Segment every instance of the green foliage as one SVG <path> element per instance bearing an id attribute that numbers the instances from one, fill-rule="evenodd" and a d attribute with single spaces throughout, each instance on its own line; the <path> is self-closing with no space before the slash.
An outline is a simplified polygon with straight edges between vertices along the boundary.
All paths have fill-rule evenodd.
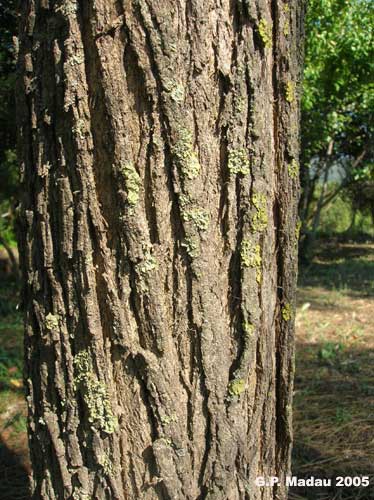
<path id="1" fill-rule="evenodd" d="M 352 416 L 350 412 L 346 409 L 341 407 L 338 407 L 336 410 L 335 416 L 335 420 L 337 424 L 343 424 L 351 421 L 352 420 Z"/>
<path id="2" fill-rule="evenodd" d="M 15 379 L 22 380 L 22 360 L 19 351 L 16 349 L 5 349 L 0 346 L 0 385 L 4 386 L 8 386 L 11 380 Z"/>
<path id="3" fill-rule="evenodd" d="M 374 23 L 374 3 L 370 0 L 310 0 L 306 22 L 307 39 L 306 44 L 303 99 L 302 104 L 303 117 L 302 124 L 304 148 L 303 153 L 306 160 L 325 151 L 330 140 L 335 139 L 341 142 L 337 147 L 342 146 L 347 133 L 360 138 L 360 124 L 370 121 L 370 127 L 374 126 L 370 114 L 374 101 L 374 45 L 373 41 Z"/>
<path id="4" fill-rule="evenodd" d="M 311 199 L 310 192 L 316 189 L 327 171 L 339 171 L 342 175 L 338 182 L 345 188 L 359 187 L 349 193 L 353 202 L 358 199 L 357 193 L 361 191 L 363 177 L 368 174 L 367 166 L 374 163 L 374 115 L 372 111 L 374 107 L 374 2 L 370 0 L 309 0 L 306 22 L 306 44 L 303 86 L 301 130 L 301 182 L 306 199 Z M 311 207 L 307 204 L 307 213 L 300 214 L 305 218 L 311 217 L 312 213 Z M 356 204 L 360 210 L 363 206 L 363 201 L 361 196 L 361 205 Z M 337 176 L 333 174 L 332 179 L 337 180 Z M 325 220 L 321 217 L 321 226 Z"/>
<path id="5" fill-rule="evenodd" d="M 0 2 L 0 183 L 1 187 L 0 196 L 0 235 L 10 244 L 14 244 L 13 217 L 9 216 L 3 218 L 3 214 L 9 214 L 16 198 L 18 189 L 18 179 L 17 164 L 15 150 L 16 139 L 15 108 L 14 88 L 15 84 L 15 56 L 13 46 L 12 38 L 16 31 L 17 27 L 15 8 L 16 2 L 13 0 L 1 1 Z"/>
<path id="6" fill-rule="evenodd" d="M 352 223 L 354 212 L 351 202 L 344 193 L 342 193 L 335 197 L 325 208 L 321 214 L 319 235 L 326 237 L 347 235 L 352 238 L 358 238 L 366 235 L 366 238 L 369 238 L 373 231 L 373 227 L 370 215 L 363 212 L 357 212 L 353 225 Z M 336 189 L 336 184 L 334 183 L 329 184 L 331 190 Z M 316 193 L 316 199 L 319 196 L 320 188 L 317 188 Z M 349 234 L 347 233 L 349 229 Z"/>
<path id="7" fill-rule="evenodd" d="M 343 349 L 342 343 L 338 343 L 326 342 L 321 348 L 318 353 L 318 356 L 321 361 L 324 361 L 330 363 L 330 362 L 334 362 L 337 358 L 339 354 Z"/>

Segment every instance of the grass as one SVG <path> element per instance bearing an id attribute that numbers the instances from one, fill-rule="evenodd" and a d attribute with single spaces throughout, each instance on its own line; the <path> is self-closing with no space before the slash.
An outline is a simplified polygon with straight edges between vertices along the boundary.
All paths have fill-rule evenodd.
<path id="1" fill-rule="evenodd" d="M 300 270 L 299 301 L 296 322 L 296 340 L 297 344 L 294 410 L 294 426 L 295 440 L 293 456 L 293 474 L 299 477 L 319 477 L 334 478 L 338 476 L 371 476 L 372 481 L 374 470 L 374 437 L 373 433 L 374 415 L 374 372 L 373 368 L 374 352 L 374 244 L 339 244 L 323 244 L 310 266 Z M 374 484 L 367 487 L 291 488 L 289 499 L 346 499 L 374 499 Z"/>

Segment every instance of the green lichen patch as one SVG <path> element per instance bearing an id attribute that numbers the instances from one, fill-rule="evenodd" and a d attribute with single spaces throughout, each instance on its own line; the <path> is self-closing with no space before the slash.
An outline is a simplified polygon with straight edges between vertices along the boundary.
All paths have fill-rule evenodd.
<path id="1" fill-rule="evenodd" d="M 299 173 L 299 165 L 298 163 L 294 158 L 288 166 L 288 172 L 289 176 L 293 179 L 295 179 L 298 177 Z"/>
<path id="2" fill-rule="evenodd" d="M 191 204 L 191 200 L 189 196 L 182 193 L 180 193 L 178 199 L 179 199 L 179 203 L 182 208 L 184 208 L 190 204 Z"/>
<path id="3" fill-rule="evenodd" d="M 192 133 L 187 129 L 183 128 L 179 130 L 178 139 L 172 150 L 175 162 L 181 173 L 183 177 L 192 180 L 196 178 L 199 174 L 201 169 L 197 155 L 193 148 Z"/>
<path id="4" fill-rule="evenodd" d="M 178 103 L 182 103 L 184 101 L 185 95 L 185 90 L 182 84 L 181 84 L 173 82 L 172 83 L 170 87 L 170 96 L 173 101 Z"/>
<path id="5" fill-rule="evenodd" d="M 287 18 L 284 23 L 283 29 L 283 33 L 285 37 L 288 37 L 290 33 L 290 26 L 289 21 Z"/>
<path id="6" fill-rule="evenodd" d="M 296 224 L 295 231 L 295 237 L 297 242 L 298 242 L 300 235 L 300 233 L 302 225 L 302 221 L 299 219 L 298 219 Z"/>
<path id="7" fill-rule="evenodd" d="M 87 350 L 78 353 L 74 358 L 75 378 L 75 387 L 81 391 L 87 410 L 89 423 L 94 427 L 108 434 L 112 434 L 116 429 L 118 425 L 117 419 L 113 414 L 106 384 L 98 380 L 93 370 L 92 358 Z"/>
<path id="8" fill-rule="evenodd" d="M 256 232 L 260 232 L 265 230 L 268 224 L 267 203 L 266 196 L 262 193 L 254 193 L 251 199 L 252 203 L 255 208 L 255 212 L 252 217 L 251 224 L 252 230 Z"/>
<path id="9" fill-rule="evenodd" d="M 192 222 L 196 228 L 200 231 L 205 231 L 209 228 L 210 218 L 208 213 L 206 210 L 199 208 L 191 208 L 193 209 L 183 211 L 182 217 L 185 222 Z"/>
<path id="10" fill-rule="evenodd" d="M 76 14 L 76 13 L 78 9 L 78 5 L 76 1 L 74 0 L 66 0 L 63 4 L 55 8 L 56 13 L 57 12 L 61 12 L 63 15 L 68 17 L 70 15 Z"/>
<path id="11" fill-rule="evenodd" d="M 241 95 L 234 94 L 234 110 L 239 114 L 243 113 L 245 109 L 246 105 L 246 99 Z"/>
<path id="12" fill-rule="evenodd" d="M 99 465 L 100 465 L 105 476 L 113 476 L 115 472 L 115 468 L 113 463 L 109 455 L 108 454 L 104 454 L 100 457 L 99 461 Z"/>
<path id="13" fill-rule="evenodd" d="M 151 254 L 149 249 L 148 249 L 144 252 L 144 256 L 142 260 L 138 265 L 137 268 L 139 272 L 143 275 L 145 275 L 154 270 L 157 269 L 158 265 L 156 258 Z"/>
<path id="14" fill-rule="evenodd" d="M 75 500 L 92 500 L 92 496 L 86 493 L 79 488 L 77 489 L 75 489 L 72 495 L 72 499 Z"/>
<path id="15" fill-rule="evenodd" d="M 259 260 L 258 261 L 256 257 L 258 253 L 255 245 L 252 244 L 249 240 L 245 239 L 244 238 L 241 245 L 240 254 L 242 263 L 244 267 L 254 267 L 259 263 L 261 263 L 261 256 Z"/>
<path id="16" fill-rule="evenodd" d="M 187 253 L 190 258 L 195 258 L 199 256 L 200 255 L 200 251 L 198 243 L 197 243 L 192 237 L 188 236 L 182 241 L 181 246 L 185 248 Z"/>
<path id="17" fill-rule="evenodd" d="M 269 24 L 265 19 L 261 19 L 259 22 L 258 27 L 258 32 L 263 44 L 266 48 L 271 48 L 272 46 L 272 28 Z"/>
<path id="18" fill-rule="evenodd" d="M 166 415 L 162 417 L 161 418 L 161 423 L 165 426 L 178 421 L 178 419 L 176 415 Z"/>
<path id="19" fill-rule="evenodd" d="M 50 313 L 46 316 L 45 321 L 45 325 L 48 331 L 53 331 L 59 328 L 59 321 L 58 316 L 56 316 L 51 313 Z"/>
<path id="20" fill-rule="evenodd" d="M 287 303 L 282 307 L 282 308 L 281 312 L 283 320 L 288 322 L 289 321 L 292 319 L 293 313 L 291 304 Z"/>
<path id="21" fill-rule="evenodd" d="M 291 104 L 292 103 L 294 102 L 295 98 L 295 86 L 294 82 L 290 81 L 288 81 L 285 86 L 285 97 L 287 102 Z"/>
<path id="22" fill-rule="evenodd" d="M 249 322 L 246 321 L 242 323 L 242 327 L 246 337 L 251 337 L 253 334 L 255 330 L 255 326 Z"/>
<path id="23" fill-rule="evenodd" d="M 248 175 L 250 172 L 250 163 L 248 157 L 247 151 L 244 149 L 230 149 L 228 153 L 228 169 L 231 175 L 235 175 L 239 174 L 244 175 Z"/>
<path id="24" fill-rule="evenodd" d="M 245 388 L 246 384 L 244 379 L 235 379 L 231 381 L 230 381 L 228 385 L 228 394 L 232 397 L 237 397 L 241 395 L 245 390 Z"/>
<path id="25" fill-rule="evenodd" d="M 247 239 L 243 239 L 240 249 L 241 262 L 244 267 L 248 267 L 255 268 L 257 272 L 256 273 L 256 279 L 259 284 L 262 276 L 261 269 L 262 261 L 261 254 L 261 250 L 260 245 L 256 245 L 252 243 Z"/>
<path id="26" fill-rule="evenodd" d="M 139 175 L 132 162 L 128 162 L 121 165 L 120 171 L 123 177 L 125 185 L 127 197 L 127 202 L 130 207 L 134 207 L 138 203 L 139 199 L 140 188 L 142 183 Z"/>

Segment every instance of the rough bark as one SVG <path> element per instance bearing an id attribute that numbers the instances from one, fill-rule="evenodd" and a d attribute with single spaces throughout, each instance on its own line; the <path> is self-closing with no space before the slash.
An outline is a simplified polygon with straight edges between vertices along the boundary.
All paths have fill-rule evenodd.
<path id="1" fill-rule="evenodd" d="M 26 319 L 25 364 L 34 499 L 286 499 L 283 477 L 289 470 L 293 365 L 293 327 L 297 237 L 295 233 L 298 195 L 298 90 L 301 44 L 301 1 L 151 0 L 26 0 L 22 2 L 18 88 L 19 138 L 23 192 L 21 244 Z M 260 489 L 253 484 L 257 475 L 279 476 L 281 486 Z"/>

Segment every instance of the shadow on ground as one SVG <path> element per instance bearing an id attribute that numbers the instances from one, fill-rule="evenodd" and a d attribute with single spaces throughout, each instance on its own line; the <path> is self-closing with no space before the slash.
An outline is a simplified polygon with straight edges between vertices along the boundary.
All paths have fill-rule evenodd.
<path id="1" fill-rule="evenodd" d="M 340 292 L 353 297 L 374 297 L 374 244 L 368 244 L 355 245 L 351 244 L 329 244 L 323 246 L 316 254 L 312 263 L 300 269 L 300 275 L 299 286 L 302 288 L 317 288 L 321 287 L 327 290 Z"/>
<path id="2" fill-rule="evenodd" d="M 302 499 L 313 500 L 365 500 L 374 499 L 374 486 L 373 482 L 374 468 L 374 441 L 373 437 L 374 419 L 374 379 L 373 360 L 374 352 L 371 346 L 360 345 L 356 347 L 348 346 L 340 342 L 333 342 L 329 339 L 323 342 L 297 344 L 294 408 L 294 427 L 295 437 L 292 473 L 299 478 L 332 478 L 332 487 L 302 487 L 290 489 L 290 500 Z M 336 486 L 334 478 L 347 476 L 354 477 L 369 476 L 372 482 L 368 487 Z"/>
<path id="3" fill-rule="evenodd" d="M 28 472 L 23 465 L 21 460 L 15 453 L 10 450 L 4 442 L 0 441 L 0 496 L 1 500 L 30 500 L 29 487 Z"/>
<path id="4" fill-rule="evenodd" d="M 0 251 L 0 399 L 0 500 L 21 500 L 30 498 L 28 487 L 28 472 L 29 464 L 26 431 L 26 407 L 22 388 L 23 344 L 23 331 L 21 313 L 17 310 L 19 286 L 18 281 L 11 276 Z"/>
<path id="5" fill-rule="evenodd" d="M 290 489 L 289 500 L 374 500 L 374 365 L 374 244 L 350 244 L 328 243 L 320 246 L 311 265 L 300 269 L 297 312 L 296 317 L 296 369 L 293 413 L 294 417 L 294 444 L 292 473 L 299 478 L 332 478 L 332 487 L 294 487 Z M 348 477 L 370 476 L 371 483 L 368 487 L 336 486 L 335 477 Z"/>

